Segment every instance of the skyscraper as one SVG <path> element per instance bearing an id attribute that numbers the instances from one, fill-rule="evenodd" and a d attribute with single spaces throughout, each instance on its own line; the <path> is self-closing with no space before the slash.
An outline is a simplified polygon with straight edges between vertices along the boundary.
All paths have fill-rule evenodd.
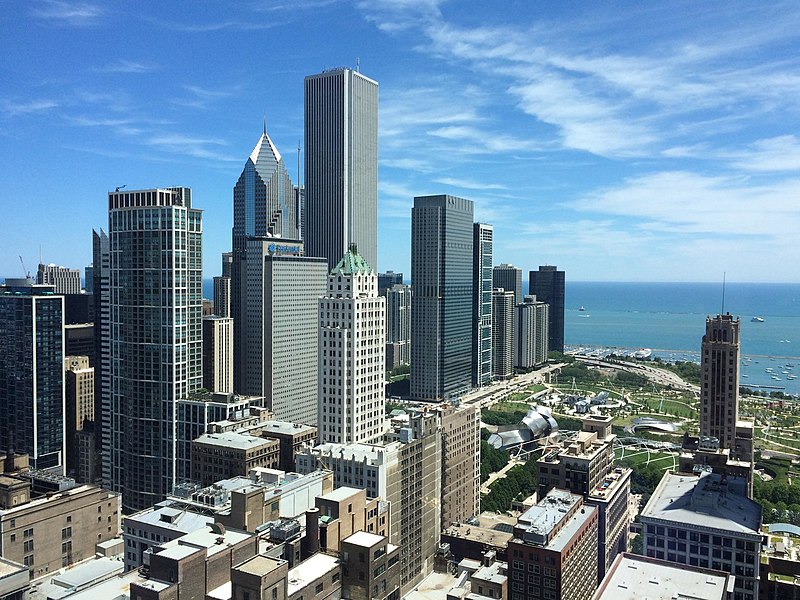
<path id="1" fill-rule="evenodd" d="M 499 288 L 492 291 L 492 372 L 495 379 L 507 379 L 513 376 L 514 315 L 514 292 Z"/>
<path id="2" fill-rule="evenodd" d="M 493 229 L 492 225 L 480 223 L 474 223 L 473 253 L 473 332 L 472 383 L 474 387 L 480 387 L 491 383 L 493 375 L 492 363 L 493 359 L 493 330 L 492 293 L 493 277 L 492 272 L 493 250 Z"/>
<path id="3" fill-rule="evenodd" d="M 279 420 L 313 425 L 317 423 L 319 297 L 325 294 L 327 277 L 327 262 L 321 258 L 303 256 L 302 242 L 293 242 L 270 237 L 253 237 L 247 239 L 245 280 L 247 285 L 244 303 L 246 310 L 243 315 L 246 326 L 241 329 L 244 365 L 244 378 L 238 392 L 264 397 L 268 406 Z"/>
<path id="4" fill-rule="evenodd" d="M 230 299 L 232 316 L 234 320 L 234 390 L 242 391 L 246 376 L 245 339 L 244 332 L 248 325 L 244 317 L 247 311 L 245 270 L 247 241 L 248 237 L 275 237 L 287 240 L 299 240 L 297 205 L 294 186 L 288 174 L 284 160 L 267 134 L 265 126 L 262 134 L 245 163 L 244 168 L 233 190 L 233 209 L 232 254 L 230 267 L 231 285 Z M 223 272 L 227 260 L 223 256 Z"/>
<path id="5" fill-rule="evenodd" d="M 402 284 L 396 284 L 385 290 L 386 304 L 386 369 L 390 370 L 401 365 L 409 365 L 411 360 L 411 286 Z"/>
<path id="6" fill-rule="evenodd" d="M 222 275 L 213 277 L 213 294 L 214 314 L 221 317 L 231 317 L 231 271 L 233 256 L 233 252 L 226 252 L 222 254 Z"/>
<path id="7" fill-rule="evenodd" d="M 330 271 L 347 251 L 351 243 L 357 243 L 361 256 L 375 269 L 377 265 L 377 185 L 378 83 L 349 68 L 340 68 L 305 77 L 304 90 L 305 116 L 305 210 L 302 230 L 308 256 L 326 257 Z"/>
<path id="8" fill-rule="evenodd" d="M 373 440 L 382 434 L 385 417 L 385 298 L 378 296 L 376 274 L 353 245 L 329 274 L 326 295 L 319 299 L 319 380 L 318 429 L 320 443 L 352 444 Z"/>
<path id="9" fill-rule="evenodd" d="M 410 389 L 412 398 L 424 400 L 446 399 L 457 396 L 472 388 L 474 275 L 473 268 L 473 201 L 446 195 L 414 197 L 412 213 L 412 353 Z"/>
<path id="10" fill-rule="evenodd" d="M 542 364 L 548 359 L 548 318 L 549 306 L 545 303 L 537 301 L 536 296 L 526 295 L 523 303 L 516 305 L 514 313 L 514 366 L 526 369 Z"/>
<path id="11" fill-rule="evenodd" d="M 721 449 L 734 449 L 738 416 L 739 384 L 739 354 L 740 346 L 739 329 L 740 321 L 729 314 L 706 318 L 706 332 L 702 339 L 701 354 L 701 392 L 700 435 L 718 438 Z"/>
<path id="12" fill-rule="evenodd" d="M 123 506 L 126 511 L 140 510 L 163 500 L 176 482 L 176 403 L 202 386 L 201 326 L 202 274 L 201 251 L 201 211 L 192 207 L 190 188 L 178 188 L 109 192 L 110 304 L 110 401 L 105 406 L 111 413 L 102 419 L 111 423 L 110 448 L 103 459 L 110 462 L 111 488 L 123 493 Z"/>
<path id="13" fill-rule="evenodd" d="M 59 266 L 52 264 L 47 265 L 39 263 L 37 275 L 37 284 L 42 285 L 53 285 L 55 293 L 62 294 L 81 294 L 81 287 L 80 270 Z"/>
<path id="14" fill-rule="evenodd" d="M 540 266 L 538 271 L 529 271 L 529 293 L 536 296 L 538 300 L 547 303 L 549 307 L 549 351 L 564 352 L 564 319 L 565 297 L 565 271 L 557 271 L 557 266 Z"/>
<path id="15" fill-rule="evenodd" d="M 384 273 L 377 273 L 378 283 L 378 291 L 379 295 L 386 295 L 386 290 L 395 285 L 403 285 L 403 273 L 396 273 L 390 270 Z"/>
<path id="16" fill-rule="evenodd" d="M 211 392 L 218 392 L 229 393 L 233 392 L 233 323 L 231 317 L 214 316 L 203 316 L 202 324 L 203 344 L 203 387 Z"/>
<path id="17" fill-rule="evenodd" d="M 521 304 L 523 301 L 522 278 L 522 269 L 518 268 L 510 264 L 504 263 L 499 265 L 494 266 L 492 273 L 492 287 L 514 292 L 515 296 L 515 304 Z"/>
<path id="18" fill-rule="evenodd" d="M 38 469 L 56 469 L 60 474 L 64 474 L 66 454 L 65 425 L 65 386 L 63 320 L 64 296 L 52 295 L 52 286 L 44 288 L 32 284 L 30 279 L 18 280 L 6 280 L 6 286 L 0 286 L 0 451 L 12 450 L 29 455 L 31 466 Z"/>
<path id="19" fill-rule="evenodd" d="M 95 305 L 94 347 L 95 365 L 95 418 L 99 432 L 94 439 L 102 456 L 101 469 L 103 486 L 109 490 L 112 485 L 112 463 L 110 455 L 112 451 L 112 414 L 110 381 L 111 371 L 111 361 L 110 354 L 111 336 L 110 313 L 111 309 L 110 294 L 110 252 L 108 235 L 102 229 L 98 231 L 92 230 L 93 254 L 93 293 Z"/>

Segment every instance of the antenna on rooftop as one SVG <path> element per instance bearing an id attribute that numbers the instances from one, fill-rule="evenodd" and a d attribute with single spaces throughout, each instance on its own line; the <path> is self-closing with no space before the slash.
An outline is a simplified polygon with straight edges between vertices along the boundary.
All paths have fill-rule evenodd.
<path id="1" fill-rule="evenodd" d="M 723 272 L 723 280 L 722 293 L 722 297 L 721 316 L 725 313 L 724 309 L 725 295 L 725 288 L 726 272 Z"/>
<path id="2" fill-rule="evenodd" d="M 360 73 L 360 57 L 356 57 L 356 72 Z"/>

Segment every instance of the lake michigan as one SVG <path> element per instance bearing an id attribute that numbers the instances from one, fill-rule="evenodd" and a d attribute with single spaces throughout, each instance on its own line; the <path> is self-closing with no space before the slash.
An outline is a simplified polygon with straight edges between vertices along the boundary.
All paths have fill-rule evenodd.
<path id="1" fill-rule="evenodd" d="M 699 362 L 699 352 L 707 316 L 719 313 L 723 308 L 722 285 L 718 283 L 640 283 L 572 282 L 566 282 L 565 343 L 570 346 L 626 349 L 651 348 L 655 356 L 673 360 L 693 360 Z M 778 389 L 791 394 L 800 394 L 800 284 L 766 284 L 728 283 L 725 287 L 724 311 L 740 317 L 741 352 L 742 356 L 741 385 L 750 387 L 765 386 L 766 390 Z M 753 317 L 762 317 L 764 322 L 752 322 Z"/>
<path id="2" fill-rule="evenodd" d="M 644 283 L 566 282 L 565 341 L 571 347 L 612 348 L 631 351 L 642 348 L 651 348 L 654 355 L 670 360 L 691 360 L 699 362 L 699 352 L 707 316 L 719 313 L 723 309 L 722 287 L 721 283 Z M 728 283 L 725 288 L 724 310 L 741 318 L 742 385 L 750 387 L 764 386 L 767 391 L 777 389 L 792 394 L 800 394 L 800 284 L 768 284 Z M 213 298 L 213 280 L 204 280 L 204 297 Z M 752 322 L 753 317 L 762 317 L 764 322 Z"/>

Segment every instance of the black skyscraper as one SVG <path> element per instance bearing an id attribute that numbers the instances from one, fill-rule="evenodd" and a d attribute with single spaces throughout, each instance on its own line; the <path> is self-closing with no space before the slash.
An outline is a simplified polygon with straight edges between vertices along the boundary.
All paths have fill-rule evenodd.
<path id="1" fill-rule="evenodd" d="M 535 295 L 537 300 L 549 304 L 549 351 L 564 352 L 564 317 L 565 295 L 565 271 L 557 271 L 557 266 L 540 266 L 538 271 L 529 271 L 529 293 Z"/>

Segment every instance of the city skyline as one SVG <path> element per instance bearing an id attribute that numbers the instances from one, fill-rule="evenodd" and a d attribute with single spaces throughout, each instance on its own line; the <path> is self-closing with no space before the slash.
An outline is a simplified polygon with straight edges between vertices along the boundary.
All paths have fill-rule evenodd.
<path id="1" fill-rule="evenodd" d="M 334 66 L 349 66 L 380 82 L 378 178 L 379 251 L 376 271 L 410 271 L 410 209 L 414 196 L 446 193 L 475 200 L 477 220 L 495 225 L 495 258 L 529 271 L 540 264 L 559 264 L 572 280 L 667 281 L 717 281 L 726 270 L 729 281 L 799 281 L 784 265 L 798 255 L 790 237 L 800 220 L 793 198 L 799 190 L 800 141 L 789 124 L 798 113 L 797 43 L 800 12 L 791 4 L 750 5 L 738 2 L 724 5 L 590 6 L 571 13 L 569 7 L 508 4 L 505 10 L 483 4 L 422 0 L 399 3 L 308 1 L 283 5 L 207 6 L 193 13 L 171 6 L 49 1 L 34 6 L 15 1 L 5 6 L 0 48 L 8 59 L 0 69 L 7 85 L 0 95 L 0 127 L 6 184 L 0 202 L 8 211 L 3 233 L 12 251 L 0 257 L 0 275 L 20 276 L 19 253 L 33 270 L 41 246 L 43 262 L 83 269 L 91 260 L 90 229 L 104 224 L 106 192 L 127 184 L 127 189 L 180 185 L 191 186 L 208 224 L 204 242 L 205 278 L 218 274 L 218 254 L 230 249 L 230 194 L 266 115 L 267 129 L 297 182 L 296 148 L 303 135 L 303 77 Z M 42 181 L 30 164 L 46 159 L 49 176 Z M 264 69 L 262 56 L 274 59 Z"/>

